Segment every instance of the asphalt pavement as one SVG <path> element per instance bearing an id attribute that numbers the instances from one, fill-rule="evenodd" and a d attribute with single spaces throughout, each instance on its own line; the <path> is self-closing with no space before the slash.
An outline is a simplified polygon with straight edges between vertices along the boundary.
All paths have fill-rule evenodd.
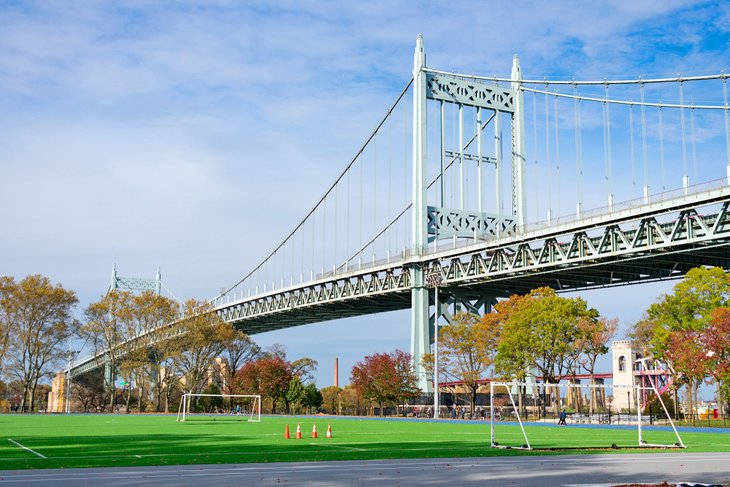
<path id="1" fill-rule="evenodd" d="M 67 487 L 118 486 L 192 487 L 207 486 L 425 486 L 447 485 L 531 487 L 538 486 L 595 487 L 623 483 L 657 483 L 667 481 L 671 486 L 683 483 L 687 485 L 708 484 L 730 486 L 730 453 L 680 453 L 530 456 L 475 458 L 359 461 L 179 466 L 0 471 L 0 486 L 42 486 Z"/>

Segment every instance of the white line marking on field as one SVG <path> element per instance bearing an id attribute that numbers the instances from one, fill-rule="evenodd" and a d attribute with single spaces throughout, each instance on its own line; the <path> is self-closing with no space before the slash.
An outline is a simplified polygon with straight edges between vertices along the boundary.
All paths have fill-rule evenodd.
<path id="1" fill-rule="evenodd" d="M 44 459 L 47 459 L 47 457 L 23 445 L 12 439 L 8 439 L 8 441 L 22 448 Z"/>
<path id="2" fill-rule="evenodd" d="M 332 445 L 320 443 L 310 443 L 310 445 L 321 446 L 327 447 L 344 449 L 354 451 L 368 451 L 365 449 L 357 448 L 353 447 L 349 447 L 337 445 Z"/>
<path id="3" fill-rule="evenodd" d="M 140 458 L 141 460 L 142 456 L 138 455 L 133 455 L 137 458 Z"/>

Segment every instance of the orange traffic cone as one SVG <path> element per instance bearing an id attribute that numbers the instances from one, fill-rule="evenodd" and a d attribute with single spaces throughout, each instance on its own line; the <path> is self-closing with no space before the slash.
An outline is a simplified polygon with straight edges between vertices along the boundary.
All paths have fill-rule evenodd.
<path id="1" fill-rule="evenodd" d="M 302 439 L 301 428 L 300 429 L 300 424 L 297 424 L 296 437 L 296 439 Z"/>
<path id="2" fill-rule="evenodd" d="M 290 431 L 289 426 L 290 425 L 286 424 L 284 438 L 286 439 L 290 439 Z"/>
<path id="3" fill-rule="evenodd" d="M 312 433 L 312 438 L 318 438 L 316 427 L 316 423 L 315 425 L 314 423 Z"/>
<path id="4" fill-rule="evenodd" d="M 328 423 L 328 427 L 326 433 L 326 438 L 332 438 L 332 432 L 331 427 Z"/>

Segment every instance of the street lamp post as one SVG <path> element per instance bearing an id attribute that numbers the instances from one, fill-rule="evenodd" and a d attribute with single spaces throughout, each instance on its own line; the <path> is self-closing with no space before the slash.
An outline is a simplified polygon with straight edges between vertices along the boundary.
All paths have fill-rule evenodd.
<path id="1" fill-rule="evenodd" d="M 431 270 L 426 276 L 426 283 L 429 288 L 434 288 L 434 302 L 435 306 L 434 325 L 434 370 L 433 374 L 434 402 L 434 406 L 433 419 L 439 419 L 439 389 L 438 366 L 438 332 L 440 312 L 438 290 L 442 282 L 442 278 L 440 266 L 435 267 L 437 268 Z"/>

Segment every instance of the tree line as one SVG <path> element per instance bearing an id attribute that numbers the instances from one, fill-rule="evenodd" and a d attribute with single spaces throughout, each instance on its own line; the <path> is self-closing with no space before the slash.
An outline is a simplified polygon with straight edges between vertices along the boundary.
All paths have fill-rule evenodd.
<path id="1" fill-rule="evenodd" d="M 603 317 L 582 298 L 559 296 L 552 288 L 537 288 L 524 295 L 514 295 L 497 303 L 491 312 L 481 316 L 465 312 L 455 312 L 449 325 L 441 327 L 439 338 L 439 382 L 460 382 L 470 397 L 469 405 L 473 415 L 479 388 L 487 378 L 524 381 L 533 373 L 547 383 L 555 383 L 578 374 L 587 374 L 594 385 L 598 358 L 609 352 L 609 344 L 617 332 L 619 320 Z M 684 387 L 685 411 L 692 416 L 697 409 L 697 390 L 703 382 L 715 384 L 720 409 L 725 411 L 730 403 L 730 278 L 722 268 L 695 268 L 673 287 L 672 292 L 661 296 L 647 310 L 644 317 L 629 328 L 628 336 L 639 355 L 662 365 L 672 376 L 673 404 L 679 404 L 678 391 Z M 415 386 L 417 381 L 407 353 L 396 350 L 392 354 L 372 354 L 352 369 L 351 381 L 359 396 L 373 405 L 396 405 L 420 393 Z M 433 375 L 434 359 L 432 354 L 425 354 L 420 361 L 428 373 Z M 553 388 L 552 395 L 543 399 L 543 405 L 558 406 L 558 389 Z M 592 388 L 588 406 L 592 414 L 597 406 L 596 390 Z M 524 389 L 518 392 L 519 408 L 524 409 Z"/>
<path id="2" fill-rule="evenodd" d="M 49 388 L 46 384 L 53 375 L 67 364 L 71 343 L 81 340 L 92 354 L 105 354 L 107 374 L 101 369 L 73 378 L 71 395 L 76 408 L 87 411 L 129 410 L 166 412 L 176 408 L 181 393 L 220 392 L 231 394 L 260 394 L 267 398 L 273 410 L 280 402 L 288 413 L 292 409 L 312 410 L 321 406 L 321 395 L 313 383 L 317 362 L 307 357 L 292 361 L 287 360 L 284 348 L 278 345 L 264 351 L 246 334 L 223 322 L 206 301 L 189 300 L 182 305 L 168 298 L 149 291 L 136 294 L 125 291 L 112 290 L 84 310 L 82 320 L 75 319 L 72 312 L 78 301 L 75 293 L 41 275 L 32 275 L 18 281 L 8 276 L 0 276 L 0 389 L 3 397 L 16 396 L 19 412 L 37 411 L 45 401 Z"/>
<path id="3" fill-rule="evenodd" d="M 189 300 L 183 305 L 149 291 L 138 294 L 113 290 L 85 309 L 82 320 L 75 319 L 72 312 L 78 301 L 75 293 L 36 274 L 17 282 L 13 277 L 0 276 L 0 379 L 0 394 L 16 393 L 20 412 L 38 410 L 38 398 L 47 392 L 46 380 L 67 363 L 69 342 L 82 339 L 94 353 L 105 352 L 111 375 L 99 370 L 74 379 L 72 394 L 81 410 L 110 412 L 121 406 L 127 411 L 173 411 L 182 392 L 216 392 L 263 395 L 267 408 L 273 412 L 313 412 L 321 409 L 331 413 L 360 413 L 406 403 L 420 394 L 411 356 L 403 351 L 370 354 L 352 368 L 349 387 L 317 389 L 313 380 L 318 362 L 306 357 L 290 361 L 281 345 L 263 351 L 250 337 L 221 320 L 206 301 Z M 608 345 L 618 329 L 618 320 L 603 317 L 581 297 L 565 297 L 546 287 L 499 301 L 491 312 L 481 316 L 459 311 L 439 333 L 439 382 L 460 381 L 469 394 L 473 414 L 478 390 L 485 378 L 525 380 L 533 370 L 547 382 L 557 382 L 578 373 L 595 377 L 597 358 L 608 352 Z M 684 386 L 688 411 L 695 411 L 698 387 L 704 382 L 716 383 L 720 403 L 728 404 L 730 397 L 730 278 L 721 268 L 696 268 L 648 308 L 644 318 L 632 326 L 629 335 L 641 355 L 662 361 L 674 376 L 674 392 Z M 426 370 L 433 374 L 433 355 L 427 354 L 420 359 Z M 557 395 L 542 403 L 558 402 Z M 590 399 L 591 413 L 596 399 Z M 523 390 L 517 397 L 523 403 Z"/>

